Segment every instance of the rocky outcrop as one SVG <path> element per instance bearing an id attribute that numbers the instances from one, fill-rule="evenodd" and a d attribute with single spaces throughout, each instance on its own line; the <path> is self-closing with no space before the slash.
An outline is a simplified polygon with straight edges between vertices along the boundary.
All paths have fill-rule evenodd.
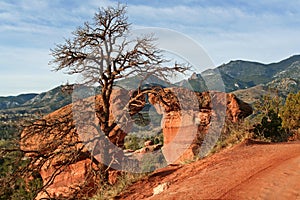
<path id="1" fill-rule="evenodd" d="M 78 191 L 89 197 L 94 193 L 100 178 L 98 174 L 93 172 L 99 170 L 98 165 L 101 160 L 99 156 L 103 149 L 94 138 L 101 137 L 97 128 L 92 124 L 99 124 L 102 129 L 101 119 L 103 122 L 103 102 L 100 96 L 79 99 L 71 105 L 62 108 L 52 113 L 37 121 L 22 132 L 21 149 L 25 152 L 27 156 L 32 158 L 34 167 L 38 168 L 43 180 L 44 185 L 49 184 L 45 191 L 40 193 L 37 198 L 38 199 L 49 197 L 53 198 L 58 197 L 69 197 L 75 194 L 79 196 Z M 162 126 L 164 138 L 164 142 L 163 153 L 168 163 L 178 163 L 190 159 L 199 154 L 199 149 L 206 134 L 214 127 L 213 124 L 219 122 L 223 125 L 222 117 L 225 116 L 229 120 L 235 122 L 251 114 L 252 110 L 250 106 L 236 98 L 235 95 L 216 92 L 205 92 L 199 93 L 190 91 L 186 89 L 173 88 L 159 90 L 154 94 L 148 94 L 148 101 L 156 108 L 157 112 L 163 115 Z M 137 113 L 146 102 L 144 95 L 133 104 L 129 106 L 129 112 L 125 108 L 131 95 L 125 90 L 114 90 L 110 102 L 111 106 L 109 124 L 116 124 L 107 137 L 112 144 L 122 149 L 124 144 L 124 138 L 131 129 L 133 121 L 129 118 L 132 114 Z M 160 149 L 162 145 L 154 145 L 147 141 L 144 148 L 135 154 L 144 154 Z M 116 182 L 120 171 L 112 170 L 109 173 L 108 181 L 112 184 Z M 135 108 L 137 102 L 142 103 Z"/>
<path id="2" fill-rule="evenodd" d="M 33 162 L 33 168 L 38 169 L 43 181 L 44 185 L 48 185 L 45 190 L 38 195 L 36 199 L 62 197 L 69 197 L 76 194 L 78 198 L 78 191 L 86 196 L 91 196 L 95 191 L 99 182 L 99 175 L 93 172 L 99 170 L 97 165 L 99 160 L 95 159 L 102 150 L 100 145 L 95 144 L 93 140 L 99 132 L 94 128 L 87 130 L 84 128 L 90 123 L 94 123 L 90 126 L 101 124 L 100 120 L 103 115 L 103 102 L 100 96 L 96 96 L 74 102 L 73 105 L 66 106 L 38 120 L 23 130 L 20 144 L 21 150 L 25 152 L 25 156 L 30 157 Z M 110 101 L 111 107 L 111 113 L 109 123 L 117 123 L 114 129 L 110 131 L 108 138 L 110 142 L 119 147 L 122 148 L 124 144 L 124 138 L 131 126 L 130 121 L 126 120 L 129 116 L 123 109 L 129 97 L 127 91 L 123 90 L 114 90 Z M 110 172 L 108 178 L 113 184 L 116 180 L 116 172 Z"/>
<path id="3" fill-rule="evenodd" d="M 89 182 L 97 182 L 91 180 L 88 174 L 91 170 L 88 168 L 94 168 L 88 149 L 86 149 L 78 136 L 72 115 L 72 106 L 67 106 L 54 112 L 35 122 L 30 126 L 23 130 L 20 147 L 25 152 L 25 156 L 32 158 L 33 169 L 39 169 L 39 172 L 43 180 L 44 185 L 48 185 L 45 191 L 39 193 L 36 199 L 63 197 L 70 196 L 80 188 L 86 185 L 90 185 Z"/>
<path id="4" fill-rule="evenodd" d="M 237 98 L 234 94 L 231 93 L 226 95 L 227 105 L 227 119 L 228 119 L 233 122 L 237 122 L 242 119 L 243 119 L 252 114 L 253 110 L 251 106 L 248 104 Z"/>
<path id="5" fill-rule="evenodd" d="M 97 184 L 99 181 L 99 177 L 94 175 L 92 172 L 97 169 L 97 167 L 90 158 L 86 158 L 82 160 L 77 160 L 76 162 L 65 165 L 56 165 L 53 163 L 44 165 L 40 170 L 40 174 L 43 179 L 44 184 L 49 183 L 49 186 L 43 191 L 39 193 L 36 199 L 48 199 L 49 197 L 54 198 L 64 198 L 69 197 L 67 198 L 77 197 L 75 198 L 84 197 L 88 197 L 93 195 L 97 190 Z"/>
<path id="6" fill-rule="evenodd" d="M 159 113 L 163 114 L 162 129 L 163 129 L 164 141 L 163 153 L 168 163 L 180 163 L 189 160 L 191 160 L 200 155 L 201 147 L 206 136 L 210 132 L 216 135 L 213 137 L 217 138 L 216 132 L 220 133 L 226 120 L 233 122 L 237 122 L 253 113 L 251 106 L 238 99 L 235 95 L 218 92 L 207 92 L 199 93 L 179 88 L 170 88 L 161 91 L 160 94 L 149 94 L 149 102 L 154 105 L 154 106 Z"/>

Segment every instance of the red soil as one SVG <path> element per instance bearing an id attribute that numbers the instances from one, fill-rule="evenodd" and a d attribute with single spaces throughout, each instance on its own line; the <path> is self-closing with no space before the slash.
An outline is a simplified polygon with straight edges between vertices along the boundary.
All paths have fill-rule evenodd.
<path id="1" fill-rule="evenodd" d="M 270 144 L 249 144 L 249 141 L 244 143 L 193 163 L 181 166 L 169 166 L 155 172 L 148 178 L 138 182 L 127 189 L 118 199 L 150 199 L 154 200 L 159 199 L 225 199 L 300 199 L 300 142 L 292 143 Z M 161 194 L 153 195 L 153 189 L 162 183 L 167 183 L 168 187 Z"/>

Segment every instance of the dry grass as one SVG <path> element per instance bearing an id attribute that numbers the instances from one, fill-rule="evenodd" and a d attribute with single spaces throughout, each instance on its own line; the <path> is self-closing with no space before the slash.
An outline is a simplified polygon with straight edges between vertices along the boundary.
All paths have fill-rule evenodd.
<path id="1" fill-rule="evenodd" d="M 112 200 L 122 192 L 127 187 L 147 176 L 148 175 L 144 173 L 138 174 L 140 173 L 133 173 L 125 172 L 120 176 L 119 177 L 117 183 L 116 182 L 113 186 L 108 183 L 99 188 L 97 194 L 89 200 Z"/>
<path id="2" fill-rule="evenodd" d="M 220 151 L 220 150 L 225 148 L 229 148 L 244 141 L 245 140 L 253 137 L 253 133 L 251 133 L 252 126 L 249 121 L 245 121 L 247 120 L 240 122 L 237 123 L 227 122 L 223 130 L 223 132 L 216 145 L 211 152 L 211 154 L 213 154 Z"/>

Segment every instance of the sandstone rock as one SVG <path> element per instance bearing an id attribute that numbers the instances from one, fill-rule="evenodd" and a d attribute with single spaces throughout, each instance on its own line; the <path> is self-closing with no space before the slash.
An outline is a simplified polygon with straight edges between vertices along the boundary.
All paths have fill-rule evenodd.
<path id="1" fill-rule="evenodd" d="M 64 198 L 72 196 L 73 193 L 76 193 L 76 191 L 79 191 L 87 197 L 92 196 L 96 191 L 97 187 L 96 183 L 98 181 L 95 176 L 91 173 L 93 169 L 97 168 L 93 162 L 89 159 L 84 159 L 73 164 L 65 165 L 62 170 L 57 167 L 52 166 L 48 167 L 45 167 L 41 169 L 40 173 L 43 179 L 44 183 L 53 180 L 53 184 L 51 184 L 46 188 L 47 193 L 43 192 L 39 193 L 36 199 L 49 198 L 49 194 L 51 198 L 60 197 L 64 197 Z"/>
<path id="2" fill-rule="evenodd" d="M 252 107 L 238 99 L 235 95 L 218 92 L 205 92 L 199 93 L 190 91 L 186 89 L 168 88 L 156 95 L 152 94 L 149 95 L 149 102 L 152 103 L 158 112 L 163 114 L 162 126 L 164 139 L 163 153 L 168 163 L 180 163 L 185 161 L 194 159 L 199 153 L 202 142 L 205 136 L 209 132 L 210 128 L 213 129 L 217 126 L 217 131 L 221 132 L 221 128 L 223 124 L 227 120 L 235 122 L 252 114 Z M 165 95 L 161 97 L 160 95 Z"/>
<path id="3" fill-rule="evenodd" d="M 99 180 L 98 176 L 91 172 L 98 169 L 95 161 L 92 157 L 98 158 L 97 155 L 102 151 L 101 147 L 97 146 L 97 140 L 93 139 L 100 134 L 94 126 L 102 123 L 101 122 L 103 107 L 103 102 L 100 96 L 96 96 L 74 102 L 73 105 L 66 106 L 46 116 L 42 119 L 37 121 L 32 125 L 24 129 L 21 135 L 20 148 L 26 153 L 25 156 L 35 158 L 42 155 L 41 160 L 36 161 L 34 165 L 40 168 L 40 173 L 43 180 L 44 184 L 51 183 L 46 189 L 51 198 L 58 197 L 69 197 L 79 191 L 89 196 L 93 193 Z M 131 127 L 130 120 L 126 119 L 130 117 L 128 112 L 124 110 L 124 106 L 128 103 L 128 95 L 125 90 L 116 90 L 112 92 L 111 107 L 111 117 L 109 121 L 110 124 L 115 123 L 117 124 L 113 130 L 109 133 L 108 138 L 111 143 L 119 147 L 123 147 L 124 143 L 124 138 Z M 46 193 L 40 193 L 37 199 L 45 197 Z M 114 182 L 113 177 L 109 181 Z"/>
<path id="4" fill-rule="evenodd" d="M 45 184 L 51 179 L 51 185 L 45 190 L 51 197 L 60 196 L 64 197 L 74 195 L 79 189 L 88 195 L 92 194 L 97 186 L 99 179 L 92 171 L 97 169 L 97 161 L 101 162 L 101 158 L 100 154 L 103 150 L 103 146 L 99 146 L 98 140 L 94 140 L 95 136 L 100 137 L 99 130 L 94 126 L 87 125 L 98 124 L 103 128 L 103 102 L 100 96 L 96 96 L 81 100 L 58 110 L 46 116 L 23 131 L 20 146 L 21 149 L 26 152 L 26 156 L 35 157 L 43 155 L 48 161 L 39 160 L 34 164 L 40 166 L 40 173 Z M 246 117 L 252 113 L 252 108 L 247 104 L 239 100 L 232 94 L 227 94 L 215 92 L 207 92 L 199 93 L 180 88 L 169 88 L 162 89 L 155 94 L 149 94 L 148 98 L 149 102 L 153 104 L 157 111 L 163 115 L 162 124 L 164 139 L 163 153 L 168 163 L 178 163 L 192 159 L 199 153 L 199 148 L 203 139 L 210 129 L 214 121 L 222 120 L 222 114 L 226 115 L 227 119 L 236 122 L 240 119 Z M 129 116 L 140 111 L 146 102 L 145 96 L 139 97 L 138 106 L 130 105 L 130 112 L 123 108 L 127 105 L 130 96 L 126 90 L 115 90 L 112 94 L 109 124 L 117 124 L 110 132 L 107 138 L 111 145 L 114 145 L 121 148 L 114 154 L 116 161 L 124 155 L 122 149 L 124 142 L 124 138 L 131 129 L 132 123 Z M 133 153 L 138 156 L 143 154 L 160 149 L 162 145 L 152 145 L 149 141 L 140 151 Z M 117 181 L 118 171 L 109 171 L 109 181 L 112 185 Z M 38 197 L 40 198 L 44 197 L 46 193 L 40 193 Z M 59 169 L 59 174 L 52 176 L 52 174 Z M 95 101 L 94 107 L 88 105 L 92 105 Z M 58 167 L 66 166 L 62 168 Z"/>
<path id="5" fill-rule="evenodd" d="M 144 145 L 145 147 L 153 145 L 153 142 L 151 140 L 147 140 L 149 141 L 144 142 Z"/>
<path id="6" fill-rule="evenodd" d="M 162 184 L 161 184 L 157 186 L 154 188 L 153 189 L 153 196 L 161 193 L 167 189 L 168 189 L 169 185 L 169 183 L 167 182 Z"/>
<path id="7" fill-rule="evenodd" d="M 181 113 L 176 112 L 172 111 L 174 112 L 169 113 L 164 116 L 163 130 L 164 140 L 164 145 L 162 149 L 166 160 L 169 163 L 174 163 L 185 153 L 189 150 L 191 145 L 192 145 L 198 131 L 198 126 L 194 120 L 196 115 L 193 111 L 181 111 Z"/>
<path id="8" fill-rule="evenodd" d="M 233 93 L 227 95 L 227 116 L 231 121 L 236 122 L 241 119 L 246 117 L 252 114 L 253 110 L 251 106 L 237 98 Z"/>

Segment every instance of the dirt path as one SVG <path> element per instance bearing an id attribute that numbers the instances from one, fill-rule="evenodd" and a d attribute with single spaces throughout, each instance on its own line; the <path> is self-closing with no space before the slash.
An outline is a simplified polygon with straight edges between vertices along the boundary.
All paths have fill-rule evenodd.
<path id="1" fill-rule="evenodd" d="M 119 199 L 181 199 L 300 199 L 300 143 L 286 143 L 284 144 L 271 144 L 265 145 L 259 144 L 249 145 L 243 144 L 230 149 L 225 150 L 212 156 L 194 163 L 182 166 L 170 166 L 154 173 L 149 178 L 136 183 L 121 195 Z M 165 189 L 161 194 L 153 195 L 153 189 L 160 185 L 165 185 Z"/>

